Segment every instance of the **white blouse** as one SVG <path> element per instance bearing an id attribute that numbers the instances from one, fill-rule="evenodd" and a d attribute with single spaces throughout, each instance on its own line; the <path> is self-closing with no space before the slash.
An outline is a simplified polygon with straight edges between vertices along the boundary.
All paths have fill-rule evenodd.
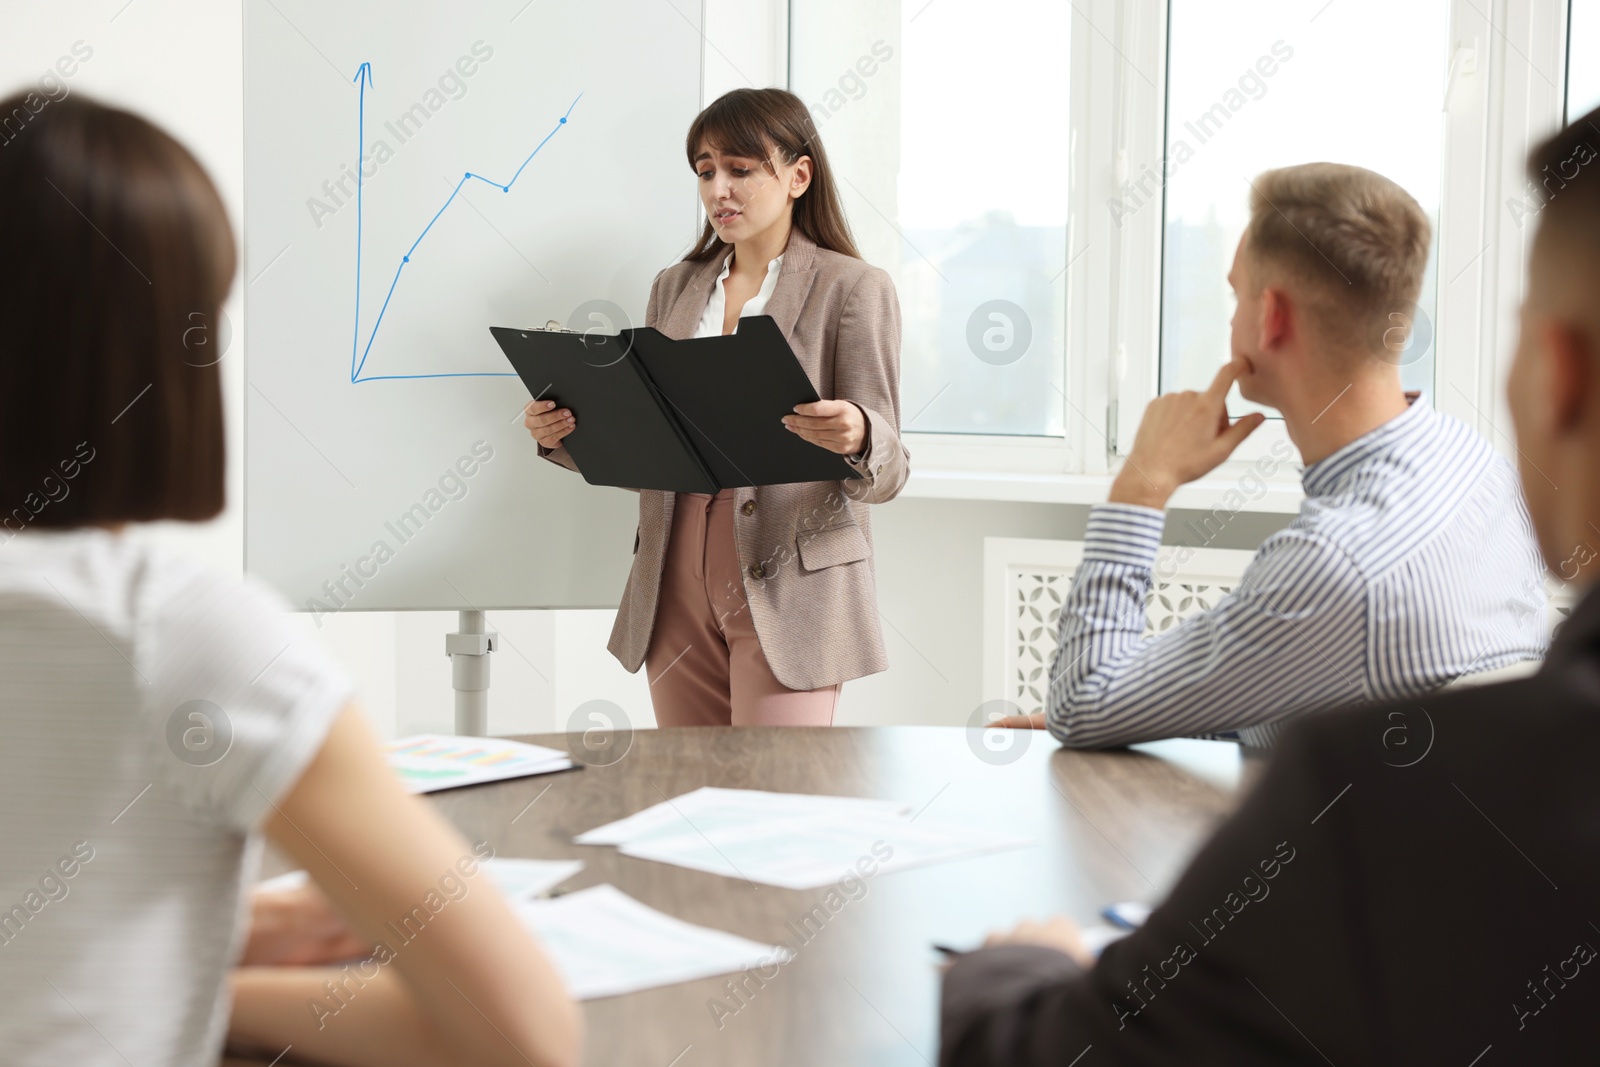
<path id="1" fill-rule="evenodd" d="M 724 289 L 724 280 L 729 276 L 734 252 L 730 248 L 721 273 L 714 284 L 710 298 L 701 318 L 694 337 L 698 338 L 722 335 L 726 306 L 726 295 Z M 763 314 L 777 282 L 783 258 L 781 254 L 769 262 L 766 275 L 758 292 L 747 301 L 740 312 L 740 318 Z"/>

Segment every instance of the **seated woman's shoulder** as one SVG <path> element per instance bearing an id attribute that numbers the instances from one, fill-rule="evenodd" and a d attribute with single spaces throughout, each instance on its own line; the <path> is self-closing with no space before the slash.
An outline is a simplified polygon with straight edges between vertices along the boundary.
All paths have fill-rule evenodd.
<path id="1" fill-rule="evenodd" d="M 162 622 L 182 620 L 189 625 L 206 625 L 215 636 L 255 634 L 265 631 L 277 632 L 289 626 L 292 607 L 284 595 L 254 575 L 229 573 L 194 557 L 154 545 L 146 550 L 141 584 L 137 592 L 147 610 L 146 618 Z"/>

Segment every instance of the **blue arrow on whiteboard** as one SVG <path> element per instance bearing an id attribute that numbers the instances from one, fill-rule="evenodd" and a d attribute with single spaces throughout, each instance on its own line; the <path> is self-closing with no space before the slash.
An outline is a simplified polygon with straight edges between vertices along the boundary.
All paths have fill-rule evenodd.
<path id="1" fill-rule="evenodd" d="M 397 375 L 361 375 L 401 275 L 424 238 L 454 201 L 469 180 L 477 180 L 508 193 L 531 161 L 551 138 L 566 124 L 582 93 L 575 99 L 548 134 L 534 147 L 509 180 L 500 182 L 469 171 L 465 172 L 449 196 L 401 258 L 381 308 L 363 347 L 361 343 L 360 314 L 363 215 L 363 195 L 362 153 L 365 147 L 364 124 L 366 88 L 372 83 L 371 63 L 363 61 L 353 79 L 359 87 L 357 178 L 357 206 L 356 306 L 350 382 L 426 378 L 515 376 L 515 372 L 467 372 Z"/>

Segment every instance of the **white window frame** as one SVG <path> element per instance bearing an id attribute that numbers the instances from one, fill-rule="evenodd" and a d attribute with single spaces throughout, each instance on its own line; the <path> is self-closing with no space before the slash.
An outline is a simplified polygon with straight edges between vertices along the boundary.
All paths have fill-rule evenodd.
<path id="1" fill-rule="evenodd" d="M 1514 452 L 1502 388 L 1516 334 L 1516 309 L 1522 294 L 1531 225 L 1518 230 L 1507 207 L 1507 194 L 1520 189 L 1528 150 L 1561 123 L 1564 79 L 1567 0 L 1452 0 L 1450 7 L 1451 78 L 1440 90 L 1443 141 L 1434 386 L 1429 398 L 1436 408 L 1472 425 L 1506 455 Z M 1144 354 L 1127 360 L 1120 376 L 1114 367 L 1108 392 L 1116 408 L 1116 457 L 1124 456 L 1143 409 L 1159 388 L 1161 212 L 1140 211 L 1124 226 L 1124 261 L 1115 276 L 1126 294 L 1112 305 L 1124 308 L 1113 350 Z M 1159 10 L 1155 19 L 1134 23 L 1124 49 L 1132 59 L 1165 68 L 1165 0 L 1127 0 L 1132 6 Z M 1280 420 L 1269 421 L 1206 481 L 1232 486 L 1255 460 L 1288 437 Z M 1140 112 L 1141 123 L 1116 150 L 1135 160 L 1160 159 L 1164 131 L 1161 119 Z M 1291 464 L 1277 475 L 1274 505 L 1299 497 L 1297 469 Z M 1143 80 L 1124 70 L 1123 82 Z M 1180 493 L 1173 506 L 1185 506 Z M 1145 27 L 1154 20 L 1157 34 Z"/>
<path id="2" fill-rule="evenodd" d="M 1166 149 L 1167 0 L 1074 0 L 1070 50 L 1071 78 L 1069 192 L 1067 247 L 1063 437 L 903 432 L 914 459 L 906 496 L 1093 504 L 1103 499 L 1159 382 L 1163 205 L 1153 201 L 1114 226 L 1107 205 L 1130 172 L 1160 160 Z M 1516 336 L 1533 220 L 1517 226 L 1509 202 L 1524 197 L 1524 165 L 1529 150 L 1562 123 L 1566 79 L 1568 0 L 1450 0 L 1450 85 L 1439 87 L 1443 133 L 1434 406 L 1472 425 L 1507 456 L 1515 453 L 1502 389 Z M 1288 436 L 1274 419 L 1210 476 L 1179 490 L 1172 508 L 1222 507 L 1252 464 Z M 1297 511 L 1301 497 L 1297 462 L 1285 464 L 1245 511 L 1283 513 Z M 782 39 L 761 41 L 762 53 L 787 55 L 789 0 L 774 0 L 771 19 Z M 708 36 L 714 39 L 715 13 L 733 0 L 708 0 Z M 788 84 L 787 64 L 775 64 L 776 83 Z"/>
<path id="3" fill-rule="evenodd" d="M 1503 388 L 1515 345 L 1534 225 L 1530 217 L 1519 228 L 1511 211 L 1512 199 L 1523 199 L 1528 152 L 1563 124 L 1568 0 L 1455 0 L 1452 24 L 1454 42 L 1476 51 L 1476 72 L 1460 76 L 1450 91 L 1447 164 L 1456 172 L 1440 210 L 1453 213 L 1441 239 L 1440 299 L 1436 391 L 1438 408 L 1473 426 L 1506 455 L 1515 456 L 1510 419 Z"/>

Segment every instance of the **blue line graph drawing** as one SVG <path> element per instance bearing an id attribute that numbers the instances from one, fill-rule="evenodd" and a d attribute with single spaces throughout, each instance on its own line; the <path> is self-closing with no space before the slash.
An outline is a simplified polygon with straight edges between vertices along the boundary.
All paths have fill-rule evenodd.
<path id="1" fill-rule="evenodd" d="M 434 225 L 455 200 L 469 180 L 479 180 L 507 194 L 534 157 L 565 124 L 583 94 L 577 96 L 553 129 L 535 146 L 508 181 L 500 182 L 469 171 L 465 172 L 449 196 L 408 249 L 397 268 L 382 306 L 373 324 L 364 348 L 361 344 L 360 332 L 363 213 L 362 153 L 365 149 L 364 121 L 366 88 L 373 83 L 370 62 L 362 62 L 353 80 L 359 86 L 357 176 L 357 240 L 355 317 L 350 383 L 380 380 L 465 377 L 516 377 L 515 372 L 467 372 L 391 375 L 361 375 L 404 268 Z"/>

